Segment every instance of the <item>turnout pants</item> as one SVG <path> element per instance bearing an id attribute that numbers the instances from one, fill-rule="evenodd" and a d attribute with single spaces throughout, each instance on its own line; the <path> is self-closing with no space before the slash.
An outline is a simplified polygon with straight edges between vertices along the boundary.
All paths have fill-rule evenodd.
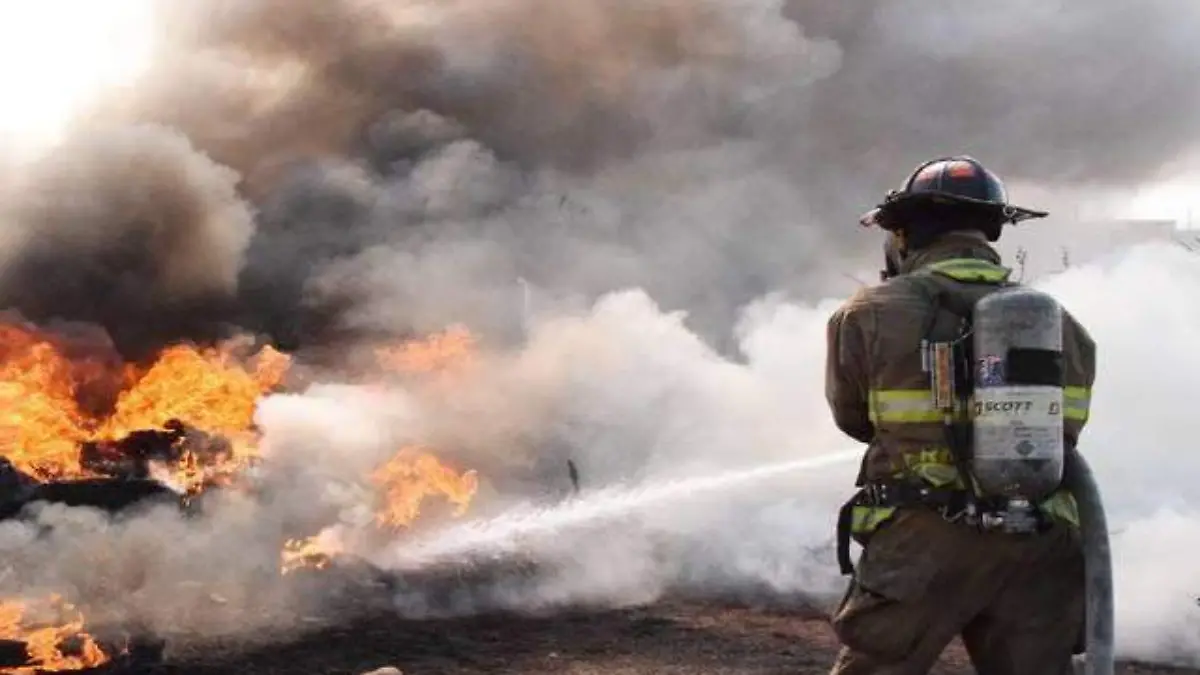
<path id="1" fill-rule="evenodd" d="M 1077 653 L 1084 624 L 1085 600 L 1082 553 L 1076 533 L 1063 525 L 1037 535 L 1008 535 L 997 532 L 982 532 L 965 525 L 951 523 L 930 509 L 903 509 L 870 537 L 846 594 L 833 616 L 832 625 L 843 646 L 830 675 L 927 675 L 948 643 L 960 635 L 978 675 L 1067 675 L 1073 672 L 1071 656 Z"/>

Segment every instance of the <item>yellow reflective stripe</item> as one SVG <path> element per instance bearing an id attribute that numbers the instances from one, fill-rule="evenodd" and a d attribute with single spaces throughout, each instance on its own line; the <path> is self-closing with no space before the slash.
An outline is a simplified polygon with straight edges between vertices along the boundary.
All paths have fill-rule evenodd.
<path id="1" fill-rule="evenodd" d="M 1079 523 L 1077 504 L 1072 494 L 1065 490 L 1060 490 L 1039 505 L 1040 510 L 1049 517 L 1078 529 Z M 869 534 L 894 515 L 897 507 L 854 506 L 852 510 L 851 519 L 851 533 L 859 535 Z"/>
<path id="2" fill-rule="evenodd" d="M 868 408 L 871 419 L 874 423 L 936 423 L 942 421 L 942 412 L 934 408 L 930 390 L 871 390 L 868 397 Z M 1090 402 L 1090 390 L 1085 387 L 1065 387 L 1063 392 L 1064 400 L 1064 418 L 1077 421 L 1085 421 L 1089 418 Z"/>
<path id="3" fill-rule="evenodd" d="M 983 260 L 971 259 L 950 259 L 931 264 L 927 269 L 959 281 L 972 282 L 998 283 L 1006 280 L 1012 274 L 1010 269 Z"/>
<path id="4" fill-rule="evenodd" d="M 955 467 L 951 465 L 939 464 L 920 464 L 912 467 L 909 472 L 936 488 L 941 488 L 953 486 L 960 488 L 964 486 Z"/>
<path id="5" fill-rule="evenodd" d="M 948 447 L 940 446 L 935 446 L 920 450 L 907 452 L 901 456 L 906 466 L 911 467 L 924 464 L 953 465 L 953 456 Z"/>
<path id="6" fill-rule="evenodd" d="M 1075 499 L 1071 493 L 1065 490 L 1060 490 L 1039 505 L 1040 510 L 1049 517 L 1066 523 L 1074 527 L 1079 528 L 1078 506 Z"/>
<path id="7" fill-rule="evenodd" d="M 873 390 L 869 393 L 868 402 L 869 413 L 873 422 L 910 423 L 940 422 L 942 418 L 941 413 L 933 407 L 931 390 L 923 390 Z"/>
<path id="8" fill-rule="evenodd" d="M 905 466 L 893 476 L 897 478 L 916 477 L 935 487 L 945 487 L 950 486 L 963 487 L 951 453 L 948 448 L 941 446 L 906 452 L 901 455 L 901 460 Z"/>
<path id="9" fill-rule="evenodd" d="M 851 511 L 851 532 L 855 534 L 867 534 L 874 531 L 881 524 L 894 515 L 897 507 L 854 506 Z"/>
<path id="10" fill-rule="evenodd" d="M 1066 419 L 1084 422 L 1088 419 L 1090 408 L 1090 389 L 1083 387 L 1074 387 L 1070 386 L 1064 388 L 1064 419 Z"/>

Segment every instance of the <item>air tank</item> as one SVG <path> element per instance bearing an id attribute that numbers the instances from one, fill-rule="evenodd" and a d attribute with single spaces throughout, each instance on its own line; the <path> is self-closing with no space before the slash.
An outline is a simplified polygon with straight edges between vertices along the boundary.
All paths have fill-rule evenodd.
<path id="1" fill-rule="evenodd" d="M 998 290 L 980 299 L 975 305 L 973 325 L 974 389 L 971 468 L 982 496 L 1027 500 L 1035 503 L 1051 495 L 1061 484 L 1064 462 L 1063 400 L 1064 370 L 1062 350 L 1063 311 L 1056 299 L 1036 289 L 1017 286 Z"/>

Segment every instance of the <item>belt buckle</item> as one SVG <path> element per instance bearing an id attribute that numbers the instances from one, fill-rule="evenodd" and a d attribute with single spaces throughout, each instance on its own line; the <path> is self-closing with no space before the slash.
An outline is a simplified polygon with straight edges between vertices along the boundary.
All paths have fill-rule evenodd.
<path id="1" fill-rule="evenodd" d="M 1006 532 L 1013 534 L 1032 534 L 1038 532 L 1040 525 L 1036 507 L 1027 500 L 1023 499 L 1012 499 L 1006 506 L 1002 523 Z"/>

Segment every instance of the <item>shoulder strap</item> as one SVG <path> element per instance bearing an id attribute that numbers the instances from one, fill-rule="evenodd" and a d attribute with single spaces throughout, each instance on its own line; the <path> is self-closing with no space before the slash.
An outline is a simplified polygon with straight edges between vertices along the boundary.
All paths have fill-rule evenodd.
<path id="1" fill-rule="evenodd" d="M 953 258 L 934 263 L 917 272 L 926 272 L 941 275 L 962 283 L 997 285 L 1008 285 L 1012 270 L 989 261 L 970 258 Z"/>
<path id="2" fill-rule="evenodd" d="M 963 322 L 970 322 L 976 298 L 972 294 L 952 293 L 941 279 L 948 279 L 955 282 L 979 286 L 1003 287 L 1013 285 L 1009 280 L 1011 269 L 983 260 L 968 258 L 957 258 L 940 261 L 912 273 L 909 277 L 931 300 L 936 309 L 926 331 L 926 338 L 948 339 L 949 335 L 946 331 L 955 329 Z M 945 317 L 946 312 L 953 316 Z"/>
<path id="3" fill-rule="evenodd" d="M 973 391 L 973 377 L 974 357 L 972 345 L 973 316 L 975 302 L 991 290 L 1009 285 L 1010 270 L 986 261 L 971 259 L 952 259 L 933 264 L 912 274 L 910 279 L 930 300 L 932 307 L 923 335 L 925 343 L 951 343 L 954 363 L 954 386 L 961 409 L 966 410 Z M 959 473 L 968 486 L 968 507 L 974 508 L 975 492 L 970 478 L 969 461 L 973 443 L 971 427 L 963 417 L 945 423 L 946 440 Z M 976 286 L 969 292 L 956 292 L 954 282 Z"/>

